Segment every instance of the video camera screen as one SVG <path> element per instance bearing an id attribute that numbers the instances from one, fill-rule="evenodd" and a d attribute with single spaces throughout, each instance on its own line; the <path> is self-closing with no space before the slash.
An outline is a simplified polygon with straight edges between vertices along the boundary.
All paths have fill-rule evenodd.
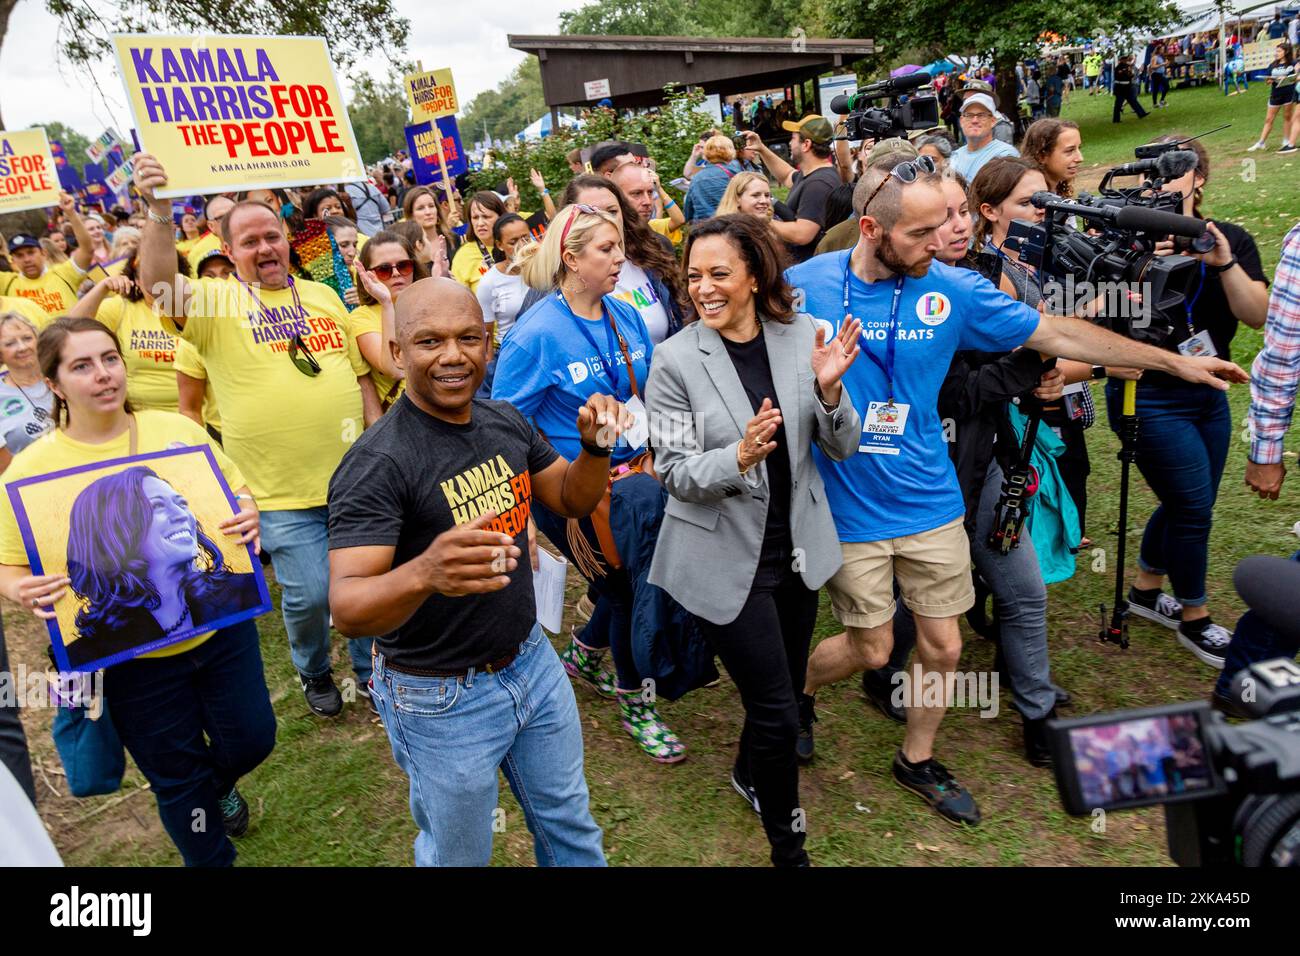
<path id="1" fill-rule="evenodd" d="M 1206 796 L 1221 789 L 1221 782 L 1215 773 L 1205 734 L 1206 704 L 1191 704 L 1134 711 L 1125 719 L 1099 721 L 1096 717 L 1054 723 L 1059 788 L 1068 813 L 1084 815 L 1098 808 L 1111 810 L 1167 803 Z"/>

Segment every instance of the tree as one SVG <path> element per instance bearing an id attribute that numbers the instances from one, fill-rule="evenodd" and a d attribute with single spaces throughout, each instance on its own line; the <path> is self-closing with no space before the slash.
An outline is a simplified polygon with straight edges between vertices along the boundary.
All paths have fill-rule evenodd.
<path id="1" fill-rule="evenodd" d="M 990 2 L 986 0 L 911 0 L 905 5 L 893 0 L 826 0 L 819 13 L 823 25 L 833 35 L 869 37 L 874 40 L 883 58 L 896 57 L 913 48 L 935 58 L 951 53 L 991 58 L 998 78 L 999 106 L 1007 116 L 1018 116 L 1014 66 L 1020 60 L 1038 52 L 1045 32 L 1071 37 L 1089 37 L 1132 29 L 1156 31 L 1179 18 L 1173 0 L 1030 0 Z"/>
<path id="2" fill-rule="evenodd" d="M 364 162 L 372 165 L 406 146 L 405 127 L 408 123 L 410 110 L 403 79 L 406 66 L 399 66 L 390 71 L 384 78 L 362 73 L 353 77 L 353 96 L 347 107 L 354 133 Z"/>
<path id="3" fill-rule="evenodd" d="M 595 0 L 577 9 L 560 13 L 561 32 L 574 35 L 687 36 L 789 36 L 795 27 L 809 22 L 813 4 L 809 4 L 809 16 L 805 16 L 805 0 Z"/>
<path id="4" fill-rule="evenodd" d="M 309 35 L 325 37 L 337 66 L 346 70 L 360 57 L 378 51 L 404 50 L 411 24 L 397 14 L 394 0 L 284 0 L 250 3 L 240 0 L 156 0 L 147 4 L 124 0 L 44 0 L 47 11 L 59 19 L 63 42 L 59 54 L 97 83 L 89 68 L 112 53 L 111 34 L 169 32 L 191 34 L 236 32 L 263 35 Z M 18 0 L 0 0 L 0 48 L 6 37 L 10 16 Z"/>
<path id="5" fill-rule="evenodd" d="M 60 142 L 63 147 L 69 163 L 80 174 L 89 160 L 86 151 L 90 144 L 90 139 L 60 122 L 32 124 L 44 128 L 48 139 Z"/>
<path id="6" fill-rule="evenodd" d="M 485 130 L 491 139 L 508 140 L 544 113 L 547 109 L 542 91 L 540 67 L 536 58 L 528 55 L 511 75 L 494 89 L 482 92 L 465 106 L 461 123 L 462 137 L 467 143 L 482 138 Z"/>

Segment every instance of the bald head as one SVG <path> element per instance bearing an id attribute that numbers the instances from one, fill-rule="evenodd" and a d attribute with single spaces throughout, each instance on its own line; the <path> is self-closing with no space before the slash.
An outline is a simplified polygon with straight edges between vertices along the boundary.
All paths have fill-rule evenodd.
<path id="1" fill-rule="evenodd" d="M 425 324 L 428 319 L 436 316 L 457 319 L 472 318 L 481 325 L 483 321 L 483 313 L 475 295 L 459 282 L 449 278 L 429 277 L 413 283 L 400 294 L 395 305 L 395 333 L 399 344 L 405 344 L 415 329 Z"/>

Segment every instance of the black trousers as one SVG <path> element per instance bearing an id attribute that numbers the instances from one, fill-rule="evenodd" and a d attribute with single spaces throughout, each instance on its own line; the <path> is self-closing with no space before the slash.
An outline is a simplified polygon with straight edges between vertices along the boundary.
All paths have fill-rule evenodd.
<path id="1" fill-rule="evenodd" d="M 1147 112 L 1139 102 L 1134 88 L 1131 84 L 1123 87 L 1116 87 L 1115 92 L 1113 114 L 1113 122 L 1120 123 L 1122 106 L 1127 102 L 1139 117 L 1145 116 Z"/>
<path id="2" fill-rule="evenodd" d="M 799 807 L 796 744 L 798 733 L 797 693 L 803 692 L 810 642 L 818 611 L 818 593 L 805 587 L 788 551 L 764 551 L 746 602 L 736 620 L 722 626 L 699 619 L 700 628 L 717 653 L 740 694 L 746 714 L 736 764 L 736 778 L 755 787 L 774 866 L 789 866 L 804 863 L 805 818 Z"/>
<path id="3" fill-rule="evenodd" d="M 10 671 L 2 626 L 0 626 L 0 683 L 7 683 L 14 699 L 14 704 L 5 703 L 5 698 L 10 696 L 0 687 L 0 762 L 10 771 L 29 798 L 35 803 L 35 792 L 33 775 L 25 735 L 19 716 L 19 708 L 17 702 L 25 692 L 25 687 L 19 684 Z"/>

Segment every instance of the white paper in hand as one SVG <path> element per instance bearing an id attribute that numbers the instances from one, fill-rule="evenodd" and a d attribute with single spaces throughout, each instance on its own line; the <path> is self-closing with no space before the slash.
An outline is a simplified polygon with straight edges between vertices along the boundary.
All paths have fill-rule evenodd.
<path id="1" fill-rule="evenodd" d="M 543 548 L 538 548 L 539 568 L 533 575 L 537 620 L 543 628 L 552 633 L 557 634 L 561 633 L 567 563 L 563 557 L 556 557 Z"/>

